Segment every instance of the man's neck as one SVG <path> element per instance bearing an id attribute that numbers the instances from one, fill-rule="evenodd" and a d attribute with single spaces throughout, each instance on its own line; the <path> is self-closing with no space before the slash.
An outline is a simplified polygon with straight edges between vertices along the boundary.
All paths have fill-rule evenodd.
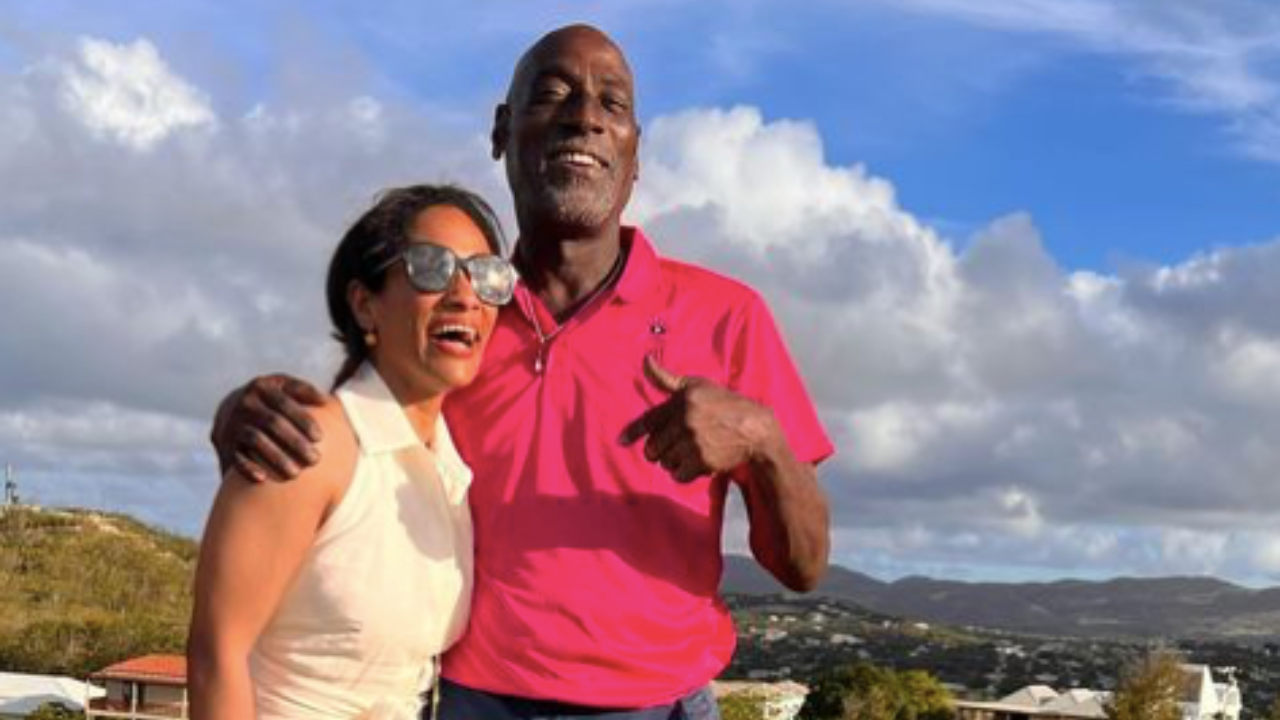
<path id="1" fill-rule="evenodd" d="M 549 238 L 545 236 L 521 236 L 516 261 L 526 285 L 535 293 L 558 320 L 564 321 L 601 290 L 601 285 L 616 280 L 619 263 L 623 262 L 620 226 L 614 226 L 605 232 L 578 238 Z"/>

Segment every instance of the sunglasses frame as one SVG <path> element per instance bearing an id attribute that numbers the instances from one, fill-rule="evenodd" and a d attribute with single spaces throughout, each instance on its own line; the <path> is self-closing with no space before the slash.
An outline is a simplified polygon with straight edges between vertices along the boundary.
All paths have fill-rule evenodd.
<path id="1" fill-rule="evenodd" d="M 477 298 L 486 304 L 497 307 L 505 305 L 512 300 L 517 279 L 517 273 L 513 265 L 503 257 L 492 253 L 478 254 L 463 258 L 451 249 L 435 242 L 414 240 L 407 243 L 374 269 L 374 273 L 383 271 L 400 261 L 404 260 L 410 284 L 420 293 L 442 293 L 448 290 L 459 270 L 467 272 Z M 497 295 L 492 294 L 488 287 L 477 282 L 477 278 L 488 277 L 489 269 L 481 266 L 490 263 L 497 264 L 498 271 L 510 278 L 504 293 Z M 435 287 L 428 283 L 427 267 L 440 260 L 445 262 L 449 272 L 441 287 Z"/>

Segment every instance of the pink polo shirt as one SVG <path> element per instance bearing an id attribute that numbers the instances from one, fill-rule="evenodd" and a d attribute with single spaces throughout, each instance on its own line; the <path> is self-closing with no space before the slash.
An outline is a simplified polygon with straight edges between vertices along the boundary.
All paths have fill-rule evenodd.
<path id="1" fill-rule="evenodd" d="M 625 448 L 618 440 L 625 426 L 665 398 L 643 375 L 643 357 L 656 352 L 671 371 L 710 378 L 772 407 L 799 459 L 816 463 L 834 452 L 763 300 L 747 286 L 699 268 L 658 257 L 641 231 L 627 228 L 623 239 L 630 248 L 625 269 L 617 285 L 570 320 L 545 346 L 543 372 L 534 370 L 540 342 L 527 312 L 534 312 L 545 336 L 557 325 L 538 299 L 521 286 L 513 303 L 502 309 L 479 376 L 470 387 L 450 394 L 444 408 L 458 448 L 474 473 L 470 492 L 475 538 L 475 583 L 469 630 L 445 658 L 444 675 L 455 682 L 490 692 L 605 707 L 644 707 L 672 701 L 717 676 L 731 660 L 736 630 L 718 591 L 722 571 L 721 530 L 728 479 L 705 477 L 683 485 L 642 456 L 643 441 Z"/>

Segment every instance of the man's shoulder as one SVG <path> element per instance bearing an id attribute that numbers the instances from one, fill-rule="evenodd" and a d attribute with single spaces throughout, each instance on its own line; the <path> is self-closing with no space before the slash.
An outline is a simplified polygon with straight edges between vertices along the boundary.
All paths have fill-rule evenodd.
<path id="1" fill-rule="evenodd" d="M 708 298 L 725 304 L 734 306 L 760 303 L 764 302 L 759 292 L 745 282 L 706 267 L 692 263 L 663 256 L 659 261 L 660 269 L 664 283 L 675 292 L 694 292 L 704 295 Z"/>
<path id="2" fill-rule="evenodd" d="M 637 239 L 641 240 L 646 264 L 654 263 L 663 301 L 688 308 L 692 304 L 704 311 L 718 315 L 748 313 L 754 313 L 767 308 L 766 302 L 758 291 L 743 281 L 696 263 L 668 256 L 657 251 L 653 243 L 640 228 L 633 228 Z"/>

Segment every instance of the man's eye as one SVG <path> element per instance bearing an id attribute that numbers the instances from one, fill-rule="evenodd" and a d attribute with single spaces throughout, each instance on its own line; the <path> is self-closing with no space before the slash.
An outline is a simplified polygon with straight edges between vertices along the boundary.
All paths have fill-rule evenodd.
<path id="1" fill-rule="evenodd" d="M 613 112 L 624 112 L 629 109 L 629 103 L 625 99 L 618 97 L 606 96 L 602 101 L 605 108 Z"/>
<path id="2" fill-rule="evenodd" d="M 567 93 L 564 87 L 557 86 L 543 86 L 539 87 L 535 87 L 532 94 L 532 99 L 536 102 L 556 101 L 562 99 Z"/>

